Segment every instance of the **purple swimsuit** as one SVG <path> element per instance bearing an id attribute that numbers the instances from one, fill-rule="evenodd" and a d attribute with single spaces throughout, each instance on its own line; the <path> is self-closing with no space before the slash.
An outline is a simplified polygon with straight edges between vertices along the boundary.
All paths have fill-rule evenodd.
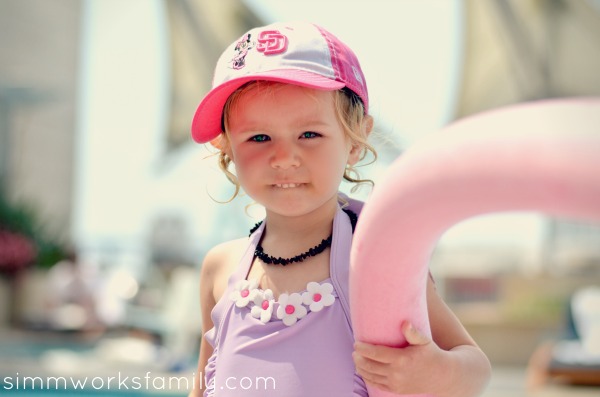
<path id="1" fill-rule="evenodd" d="M 236 272 L 230 277 L 227 289 L 210 314 L 215 325 L 205 336 L 214 351 L 205 368 L 205 377 L 207 388 L 204 395 L 221 397 L 228 396 L 339 397 L 368 396 L 365 385 L 361 377 L 356 374 L 352 356 L 354 339 L 351 326 L 348 302 L 348 279 L 350 248 L 352 237 L 352 228 L 348 216 L 338 207 L 333 224 L 333 237 L 330 256 L 330 278 L 316 283 L 309 283 L 305 292 L 290 294 L 281 294 L 277 303 L 269 290 L 261 290 L 256 282 L 246 279 L 253 260 L 253 252 L 261 237 L 264 227 L 264 223 L 250 236 L 249 245 Z M 356 213 L 360 212 L 361 203 L 351 200 L 350 208 Z"/>

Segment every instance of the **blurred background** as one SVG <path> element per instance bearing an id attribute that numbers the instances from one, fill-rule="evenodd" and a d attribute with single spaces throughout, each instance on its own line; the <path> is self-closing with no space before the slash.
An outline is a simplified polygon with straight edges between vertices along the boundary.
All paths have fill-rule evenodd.
<path id="1" fill-rule="evenodd" d="M 322 25 L 351 46 L 360 59 L 368 82 L 377 134 L 372 141 L 380 154 L 377 163 L 361 170 L 361 174 L 375 180 L 407 148 L 430 133 L 459 118 L 502 106 L 546 98 L 600 96 L 600 0 L 333 0 L 329 1 L 225 0 L 0 0 L 0 386 L 2 394 L 61 395 L 75 392 L 16 384 L 24 376 L 66 376 L 76 379 L 120 373 L 143 378 L 150 370 L 154 380 L 171 376 L 190 378 L 195 374 L 201 326 L 198 293 L 199 264 L 207 250 L 221 241 L 243 236 L 263 213 L 247 196 L 222 205 L 234 191 L 218 169 L 213 149 L 192 143 L 188 129 L 196 106 L 210 87 L 214 64 L 224 48 L 250 28 L 277 20 L 307 19 Z M 441 237 L 430 266 L 444 297 L 493 362 L 494 376 L 485 396 L 591 396 L 600 393 L 600 299 L 600 225 L 530 213 L 510 213 L 478 217 L 458 224 Z M 156 381 L 140 390 L 119 390 L 97 383 L 87 391 L 99 395 L 187 395 L 186 385 L 176 387 Z M 367 199 L 369 190 L 360 190 L 354 197 Z"/>

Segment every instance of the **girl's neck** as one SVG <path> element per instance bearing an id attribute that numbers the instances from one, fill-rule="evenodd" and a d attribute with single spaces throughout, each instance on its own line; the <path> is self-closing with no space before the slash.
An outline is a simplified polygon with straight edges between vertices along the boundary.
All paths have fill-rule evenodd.
<path id="1" fill-rule="evenodd" d="M 326 238 L 331 232 L 333 219 L 337 210 L 337 197 L 310 213 L 299 216 L 289 217 L 267 211 L 266 220 L 266 235 L 277 240 L 293 238 L 297 239 L 301 236 L 309 237 L 315 235 L 318 237 Z"/>

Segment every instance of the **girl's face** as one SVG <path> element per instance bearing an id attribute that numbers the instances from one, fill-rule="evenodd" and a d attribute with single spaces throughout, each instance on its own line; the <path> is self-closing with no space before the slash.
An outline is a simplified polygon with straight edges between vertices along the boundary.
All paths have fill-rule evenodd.
<path id="1" fill-rule="evenodd" d="M 338 120 L 334 107 L 333 92 L 308 89 L 292 85 L 277 84 L 251 90 L 241 96 L 229 115 L 228 124 L 229 149 L 227 153 L 233 161 L 238 179 L 247 194 L 266 208 L 267 212 L 288 216 L 297 216 L 306 214 L 336 200 L 338 189 L 347 164 L 354 165 L 359 159 L 360 149 L 348 139 Z"/>

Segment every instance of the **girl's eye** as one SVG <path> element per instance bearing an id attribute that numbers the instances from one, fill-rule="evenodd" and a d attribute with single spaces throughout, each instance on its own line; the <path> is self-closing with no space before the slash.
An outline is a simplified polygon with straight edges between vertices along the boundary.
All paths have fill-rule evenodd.
<path id="1" fill-rule="evenodd" d="M 303 133 L 302 134 L 300 137 L 302 139 L 309 139 L 319 137 L 321 136 L 321 134 L 314 132 L 311 131 L 307 131 Z"/>
<path id="2" fill-rule="evenodd" d="M 258 134 L 260 135 L 255 135 L 250 138 L 251 141 L 256 142 L 265 142 L 270 140 L 270 137 L 264 134 Z"/>

